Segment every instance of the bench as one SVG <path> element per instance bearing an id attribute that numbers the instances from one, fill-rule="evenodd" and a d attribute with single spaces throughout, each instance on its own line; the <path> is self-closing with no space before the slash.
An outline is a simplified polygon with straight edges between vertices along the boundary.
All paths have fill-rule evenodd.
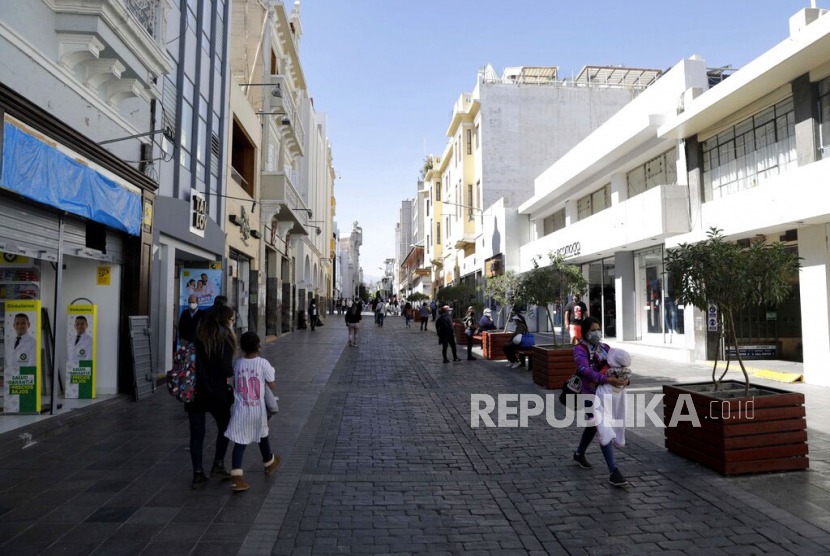
<path id="1" fill-rule="evenodd" d="M 533 346 L 528 348 L 522 348 L 516 351 L 516 354 L 520 359 L 521 362 L 523 356 L 526 360 L 526 365 L 528 370 L 532 370 L 533 354 Z"/>
<path id="2" fill-rule="evenodd" d="M 479 334 L 480 335 L 473 335 L 472 339 L 474 344 L 479 343 L 477 344 L 481 344 L 483 341 L 483 336 Z"/>

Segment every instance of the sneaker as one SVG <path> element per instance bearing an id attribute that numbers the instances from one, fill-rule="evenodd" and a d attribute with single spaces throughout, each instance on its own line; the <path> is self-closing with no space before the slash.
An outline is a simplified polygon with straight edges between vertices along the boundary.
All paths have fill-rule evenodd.
<path id="1" fill-rule="evenodd" d="M 454 358 L 453 361 L 456 362 L 458 362 L 462 360 L 459 358 Z"/>
<path id="2" fill-rule="evenodd" d="M 192 484 L 192 489 L 198 489 L 205 485 L 204 484 L 208 482 L 208 478 L 203 471 L 194 472 Z"/>
<path id="3" fill-rule="evenodd" d="M 469 361 L 474 361 L 478 359 L 476 358 L 471 356 L 466 359 Z"/>
<path id="4" fill-rule="evenodd" d="M 448 364 L 450 361 L 447 359 L 443 360 L 444 365 L 445 364 Z"/>
<path id="5" fill-rule="evenodd" d="M 249 489 L 249 485 L 244 481 L 242 469 L 235 469 L 231 471 L 232 477 L 231 478 L 232 482 L 231 491 L 238 492 L 245 491 Z"/>
<path id="6" fill-rule="evenodd" d="M 269 462 L 264 463 L 265 473 L 267 475 L 269 475 L 275 471 L 279 465 L 281 460 L 280 456 L 273 455 Z"/>
<path id="7" fill-rule="evenodd" d="M 610 476 L 609 481 L 613 486 L 618 487 L 624 487 L 629 485 L 628 481 L 624 477 L 619 470 L 620 469 L 615 469 Z"/>
<path id="8" fill-rule="evenodd" d="M 512 369 L 515 369 L 521 366 L 521 364 L 517 362 L 515 364 L 514 362 L 511 366 Z"/>
<path id="9" fill-rule="evenodd" d="M 586 469 L 591 469 L 592 465 L 588 462 L 584 454 L 580 455 L 574 453 L 573 457 L 574 461 L 578 463 L 581 468 Z"/>
<path id="10" fill-rule="evenodd" d="M 218 462 L 213 465 L 210 475 L 212 477 L 217 477 L 222 479 L 226 479 L 231 477 L 231 473 L 227 470 L 222 462 Z"/>

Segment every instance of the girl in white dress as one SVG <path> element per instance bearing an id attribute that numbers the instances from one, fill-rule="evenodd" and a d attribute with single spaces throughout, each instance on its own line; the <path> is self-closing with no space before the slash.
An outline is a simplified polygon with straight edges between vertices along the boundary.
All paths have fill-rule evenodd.
<path id="1" fill-rule="evenodd" d="M 243 477 L 242 463 L 245 449 L 248 444 L 258 442 L 266 474 L 270 474 L 279 466 L 280 458 L 272 453 L 268 437 L 268 422 L 264 388 L 274 388 L 275 370 L 267 360 L 259 357 L 260 341 L 254 332 L 245 332 L 240 339 L 240 346 L 245 356 L 234 363 L 234 401 L 230 422 L 225 433 L 226 437 L 235 443 L 232 455 L 232 466 L 231 475 L 233 491 L 243 491 L 249 488 Z"/>

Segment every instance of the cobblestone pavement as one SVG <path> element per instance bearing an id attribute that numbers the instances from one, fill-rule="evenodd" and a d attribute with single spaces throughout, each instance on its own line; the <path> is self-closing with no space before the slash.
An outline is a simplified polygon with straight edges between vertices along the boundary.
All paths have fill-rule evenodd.
<path id="1" fill-rule="evenodd" d="M 470 393 L 547 393 L 533 384 L 527 371 L 506 369 L 503 363 L 483 361 L 442 364 L 435 333 L 404 328 L 401 319 L 388 318 L 382 330 L 365 321 L 359 348 L 346 348 L 346 328 L 330 317 L 328 325 L 314 332 L 300 331 L 269 345 L 263 354 L 276 364 L 281 413 L 271 421 L 272 444 L 284 462 L 274 477 L 262 478 L 257 450 L 247 450 L 245 468 L 252 490 L 231 496 L 227 484 L 212 480 L 203 491 L 191 491 L 186 418 L 179 404 L 162 392 L 142 404 L 125 404 L 93 420 L 0 461 L 0 554 L 72 553 L 121 554 L 253 554 L 469 552 L 476 553 L 631 554 L 829 554 L 830 524 L 815 513 L 830 507 L 827 476 L 821 470 L 729 480 L 666 452 L 651 430 L 627 432 L 627 447 L 616 452 L 619 466 L 632 483 L 626 491 L 611 487 L 596 443 L 587 452 L 595 468 L 584 472 L 570 460 L 580 433 L 576 428 L 553 429 L 540 417 L 531 419 L 527 428 L 470 428 Z M 657 379 L 640 380 L 648 389 Z"/>

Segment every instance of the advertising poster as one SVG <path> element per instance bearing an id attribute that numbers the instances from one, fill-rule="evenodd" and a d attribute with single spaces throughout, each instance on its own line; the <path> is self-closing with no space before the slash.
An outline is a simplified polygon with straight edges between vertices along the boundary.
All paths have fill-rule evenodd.
<path id="1" fill-rule="evenodd" d="M 65 398 L 92 399 L 96 397 L 95 376 L 96 342 L 97 306 L 93 305 L 69 305 L 67 311 L 67 359 L 65 377 Z"/>
<path id="2" fill-rule="evenodd" d="M 41 305 L 39 300 L 16 300 L 5 302 L 4 341 L 5 358 L 4 379 L 4 413 L 39 413 L 41 409 L 40 374 L 41 361 L 40 351 L 40 311 Z"/>
<path id="3" fill-rule="evenodd" d="M 180 312 L 187 308 L 188 302 L 188 298 L 192 295 L 196 296 L 200 309 L 211 308 L 213 305 L 215 297 L 221 295 L 222 272 L 221 268 L 215 269 L 206 269 L 182 269 L 181 274 L 180 297 Z"/>

